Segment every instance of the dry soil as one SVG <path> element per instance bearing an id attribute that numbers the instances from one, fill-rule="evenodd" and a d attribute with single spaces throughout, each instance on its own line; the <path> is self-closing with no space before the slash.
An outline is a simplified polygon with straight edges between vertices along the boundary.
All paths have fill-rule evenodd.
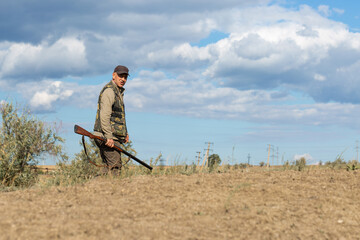
<path id="1" fill-rule="evenodd" d="M 135 176 L 123 179 L 110 177 L 100 177 L 81 185 L 66 187 L 46 187 L 0 193 L 0 239 L 360 239 L 360 172 L 339 170 L 273 171 L 254 171 L 250 169 L 220 173 L 185 175 L 151 176 Z"/>

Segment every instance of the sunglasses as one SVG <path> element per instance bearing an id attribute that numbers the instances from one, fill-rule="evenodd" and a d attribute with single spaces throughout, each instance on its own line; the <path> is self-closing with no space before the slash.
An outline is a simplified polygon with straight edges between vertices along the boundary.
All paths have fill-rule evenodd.
<path id="1" fill-rule="evenodd" d="M 117 74 L 119 78 L 123 78 L 127 79 L 128 78 L 128 74 L 120 73 L 122 74 L 117 73 Z"/>

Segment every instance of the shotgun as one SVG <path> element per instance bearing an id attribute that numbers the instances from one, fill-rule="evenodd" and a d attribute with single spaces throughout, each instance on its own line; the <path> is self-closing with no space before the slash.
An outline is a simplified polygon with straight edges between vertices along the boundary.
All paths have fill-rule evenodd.
<path id="1" fill-rule="evenodd" d="M 75 125 L 74 128 L 74 132 L 81 135 L 86 136 L 92 139 L 98 139 L 105 142 L 107 141 L 107 139 L 99 136 L 94 135 L 87 131 L 81 127 L 77 125 Z M 154 169 L 146 163 L 142 161 L 136 157 L 126 151 L 119 146 L 115 143 L 114 147 L 113 148 L 117 150 L 131 158 L 142 165 L 151 170 Z"/>

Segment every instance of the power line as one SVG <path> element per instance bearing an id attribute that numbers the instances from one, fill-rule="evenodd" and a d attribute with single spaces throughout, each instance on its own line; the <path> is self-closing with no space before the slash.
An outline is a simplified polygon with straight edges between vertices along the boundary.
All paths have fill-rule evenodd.
<path id="1" fill-rule="evenodd" d="M 267 164 L 267 168 L 269 168 L 269 160 L 270 156 L 271 144 L 268 144 L 269 148 L 268 149 L 268 155 Z"/>
<path id="2" fill-rule="evenodd" d="M 197 166 L 199 166 L 200 158 L 201 151 L 200 153 L 199 151 L 195 153 L 199 154 L 196 156 L 195 157 L 197 161 Z"/>
<path id="3" fill-rule="evenodd" d="M 358 146 L 359 142 L 360 141 L 356 140 L 356 146 L 357 158 L 356 156 L 357 163 L 359 160 L 359 144 Z"/>
<path id="4" fill-rule="evenodd" d="M 232 149 L 232 164 L 234 164 L 234 156 L 235 144 Z"/>
<path id="5" fill-rule="evenodd" d="M 209 149 L 211 148 L 209 147 L 215 143 L 209 142 L 205 142 L 205 144 L 209 144 L 208 145 L 207 149 L 204 149 L 204 151 L 206 151 L 203 161 L 201 168 L 202 169 L 205 165 L 206 167 L 206 165 L 208 161 L 209 156 L 209 152 L 213 150 Z"/>

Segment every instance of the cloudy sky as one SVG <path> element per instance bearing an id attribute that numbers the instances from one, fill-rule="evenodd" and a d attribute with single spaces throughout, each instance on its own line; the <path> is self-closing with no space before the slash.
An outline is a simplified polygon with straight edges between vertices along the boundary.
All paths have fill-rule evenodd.
<path id="1" fill-rule="evenodd" d="M 168 162 L 194 162 L 199 153 L 203 157 L 207 142 L 211 142 L 212 153 L 218 153 L 224 162 L 237 163 L 249 161 L 254 164 L 267 160 L 269 143 L 274 157 L 273 164 L 305 155 L 311 162 L 332 161 L 343 152 L 346 161 L 357 158 L 356 144 L 359 137 L 360 96 L 358 92 L 360 69 L 360 21 L 358 11 L 360 4 L 354 1 L 242 0 L 196 0 L 168 1 L 160 0 L 48 1 L 40 0 L 28 1 L 0 1 L 0 100 L 14 101 L 29 106 L 37 117 L 45 121 L 61 124 L 60 134 L 66 139 L 66 149 L 70 156 L 82 150 L 79 144 L 80 136 L 73 133 L 73 125 L 78 124 L 89 130 L 93 128 L 99 91 L 110 79 L 114 67 L 119 64 L 129 66 L 131 76 L 127 82 L 125 100 L 129 133 L 139 157 L 147 160 L 161 153 Z"/>

